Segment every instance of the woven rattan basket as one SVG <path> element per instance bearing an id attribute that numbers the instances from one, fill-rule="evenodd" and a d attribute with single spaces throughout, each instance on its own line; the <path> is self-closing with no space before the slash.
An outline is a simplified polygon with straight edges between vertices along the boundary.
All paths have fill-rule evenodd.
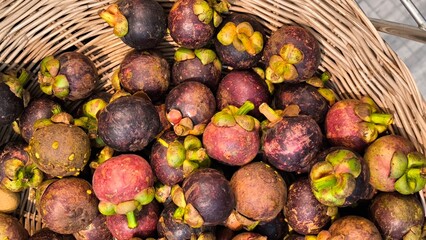
<path id="1" fill-rule="evenodd" d="M 392 132 L 409 138 L 421 153 L 425 153 L 426 141 L 426 106 L 407 67 L 381 37 L 354 0 L 234 0 L 230 11 L 249 13 L 257 16 L 269 34 L 284 24 L 296 24 L 308 27 L 319 40 L 322 48 L 322 60 L 320 69 L 329 71 L 332 76 L 330 84 L 340 98 L 358 98 L 364 95 L 371 96 L 384 111 L 394 114 L 395 121 L 391 128 Z M 23 68 L 32 73 L 31 81 L 27 87 L 33 98 L 42 95 L 37 84 L 37 73 L 40 60 L 47 55 L 72 50 L 82 52 L 94 61 L 103 80 L 98 89 L 111 89 L 110 80 L 113 70 L 117 67 L 124 56 L 131 49 L 112 34 L 112 29 L 98 16 L 98 12 L 114 1 L 100 0 L 2 0 L 0 6 L 0 71 Z M 21 205 L 16 214 L 31 234 L 43 226 L 31 199 L 29 191 L 25 191 L 22 195 Z M 177 46 L 167 35 L 164 42 L 157 47 L 170 61 Z M 0 146 L 17 137 L 13 132 L 11 127 L 2 127 L 0 131 Z M 174 0 L 158 0 L 168 13 Z"/>

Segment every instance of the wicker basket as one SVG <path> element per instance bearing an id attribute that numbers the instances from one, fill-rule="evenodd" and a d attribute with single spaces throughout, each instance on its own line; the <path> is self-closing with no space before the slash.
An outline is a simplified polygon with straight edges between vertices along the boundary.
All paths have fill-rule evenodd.
<path id="1" fill-rule="evenodd" d="M 329 71 L 332 75 L 330 85 L 341 98 L 358 98 L 364 95 L 371 96 L 384 111 L 394 114 L 395 121 L 391 128 L 392 132 L 409 138 L 421 153 L 425 153 L 426 139 L 426 106 L 407 67 L 395 53 L 383 40 L 354 0 L 237 0 L 232 2 L 231 11 L 249 13 L 256 15 L 269 34 L 284 24 L 295 24 L 308 27 L 319 40 L 322 48 L 322 61 L 320 69 Z M 96 14 L 113 1 L 100 0 L 3 0 L 0 6 L 0 71 L 24 68 L 32 73 L 32 79 L 27 88 L 34 98 L 42 94 L 38 87 L 36 75 L 40 60 L 47 55 L 72 50 L 82 52 L 94 61 L 102 78 L 99 89 L 112 89 L 109 80 L 113 71 L 130 49 L 112 34 L 112 29 Z M 31 234 L 42 227 L 40 218 L 36 211 L 28 190 L 22 194 L 21 208 L 16 213 Z M 157 47 L 170 61 L 177 46 L 167 35 L 164 42 Z M 9 126 L 0 129 L 0 146 L 17 137 Z M 168 13 L 174 0 L 158 0 Z"/>

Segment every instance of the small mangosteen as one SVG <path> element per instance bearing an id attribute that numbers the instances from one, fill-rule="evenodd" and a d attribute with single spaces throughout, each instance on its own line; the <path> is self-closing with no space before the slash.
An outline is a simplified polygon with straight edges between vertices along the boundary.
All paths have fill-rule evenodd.
<path id="1" fill-rule="evenodd" d="M 44 182 L 41 187 L 37 189 L 36 198 L 36 206 L 38 211 L 45 226 L 55 232 L 62 234 L 72 234 L 85 228 L 94 220 L 98 213 L 97 204 L 98 206 L 98 200 L 94 194 L 90 183 L 83 179 L 72 177 L 48 180 L 48 182 Z"/>
<path id="2" fill-rule="evenodd" d="M 371 199 L 375 193 L 375 189 L 370 185 L 369 180 L 370 176 L 368 166 L 362 157 L 356 152 L 344 147 L 332 147 L 320 153 L 317 157 L 318 162 L 313 165 L 309 175 L 312 192 L 317 200 L 326 206 L 343 207 L 356 204 L 360 199 Z"/>
<path id="3" fill-rule="evenodd" d="M 166 59 L 157 51 L 144 51 L 132 50 L 125 55 L 119 67 L 117 79 L 113 79 L 113 81 L 118 81 L 119 83 L 114 83 L 116 87 L 120 84 L 125 91 L 133 94 L 139 91 L 146 93 L 151 100 L 154 101 L 160 100 L 168 89 L 170 81 L 170 66 Z"/>
<path id="4" fill-rule="evenodd" d="M 218 89 L 216 93 L 217 109 L 221 110 L 229 105 L 233 105 L 237 107 L 241 107 L 245 101 L 251 101 L 256 107 L 250 112 L 248 114 L 260 119 L 263 115 L 259 112 L 258 108 L 262 103 L 266 103 L 270 104 L 272 97 L 265 82 L 255 71 L 251 70 L 233 70 L 224 76 L 225 77 L 220 81 Z"/>
<path id="5" fill-rule="evenodd" d="M 321 59 L 321 49 L 318 41 L 310 31 L 304 27 L 293 25 L 284 25 L 272 33 L 265 46 L 262 60 L 266 66 L 265 77 L 273 83 L 290 82 L 301 82 L 313 76 L 317 70 Z"/>
<path id="6" fill-rule="evenodd" d="M 48 119 L 52 117 L 56 113 L 60 112 L 61 106 L 56 101 L 46 97 L 42 97 L 31 100 L 22 113 L 19 119 L 19 124 L 20 133 L 23 138 L 26 142 L 29 142 L 31 138 L 34 131 L 34 124 L 37 120 L 42 119 Z"/>
<path id="7" fill-rule="evenodd" d="M 363 97 L 360 99 L 346 99 L 338 101 L 330 108 L 326 115 L 325 122 L 326 139 L 332 144 L 338 146 L 344 146 L 352 149 L 358 152 L 364 151 L 367 146 L 377 138 L 379 134 L 384 132 L 393 121 L 392 115 L 387 113 L 381 113 L 372 99 L 368 97 Z"/>
<path id="8" fill-rule="evenodd" d="M 42 171 L 36 167 L 30 158 L 28 153 L 26 150 L 27 145 L 20 141 L 13 141 L 6 144 L 0 155 L 0 187 L 3 187 L 13 192 L 20 192 L 28 188 L 35 188 L 39 186 L 43 180 L 44 175 Z"/>
<path id="9" fill-rule="evenodd" d="M 254 109 L 254 104 L 248 101 L 239 108 L 230 105 L 215 114 L 204 130 L 203 137 L 203 143 L 208 155 L 216 160 L 229 165 L 240 166 L 251 162 L 258 154 L 260 147 L 260 122 L 255 118 L 245 114 Z"/>
<path id="10" fill-rule="evenodd" d="M 283 210 L 284 204 L 287 198 L 287 185 L 283 179 L 274 168 L 263 162 L 252 162 L 239 168 L 233 175 L 230 181 L 231 187 L 235 197 L 236 204 L 235 209 L 237 213 L 237 220 L 245 225 L 246 228 L 251 228 L 256 226 L 261 221 L 270 221 L 278 216 L 279 212 Z M 251 224 L 246 226 L 245 222 Z"/>
<path id="11" fill-rule="evenodd" d="M 185 48 L 180 48 L 175 52 L 174 59 L 175 61 L 172 68 L 172 82 L 175 86 L 185 81 L 197 81 L 202 83 L 209 87 L 214 93 L 218 86 L 221 77 L 222 65 L 216 54 L 213 50 L 206 48 L 201 48 L 193 50 Z"/>
<path id="12" fill-rule="evenodd" d="M 97 114 L 98 126 L 98 135 L 106 145 L 120 152 L 132 151 L 132 152 L 141 150 L 149 144 L 159 132 L 160 128 L 160 123 L 159 116 L 154 106 L 151 101 L 143 97 L 133 94 L 135 95 L 125 95 L 112 100 L 110 103 Z"/>
<path id="13" fill-rule="evenodd" d="M 218 28 L 217 34 L 214 40 L 216 51 L 222 63 L 235 69 L 248 69 L 254 67 L 258 62 L 262 56 L 263 47 L 266 40 L 264 30 L 264 28 L 256 18 L 249 14 L 233 13 L 226 17 Z"/>
<path id="14" fill-rule="evenodd" d="M 163 39 L 166 33 L 167 23 L 167 17 L 163 8 L 160 3 L 154 0 L 119 0 L 119 1 L 110 5 L 104 10 L 99 13 L 100 17 L 106 21 L 110 26 L 114 28 L 114 34 L 122 40 L 127 45 L 138 50 L 151 49 L 158 45 Z"/>
<path id="15" fill-rule="evenodd" d="M 402 194 L 412 194 L 421 190 L 426 184 L 426 178 L 425 174 L 426 164 L 426 157 L 421 153 L 416 150 L 412 142 L 406 138 L 398 135 L 385 135 L 380 137 L 370 144 L 365 151 L 364 156 L 370 171 L 370 184 L 379 191 L 390 192 L 396 191 Z"/>
<path id="16" fill-rule="evenodd" d="M 307 235 L 318 234 L 331 220 L 331 214 L 337 213 L 337 208 L 329 207 L 319 202 L 312 192 L 309 178 L 305 177 L 300 177 L 289 186 L 287 200 L 284 206 L 284 215 L 289 226 L 295 231 L 303 235 Z"/>
<path id="17" fill-rule="evenodd" d="M 259 108 L 260 112 L 265 115 L 267 119 L 263 124 L 262 146 L 264 155 L 269 163 L 280 170 L 291 172 L 303 173 L 308 172 L 312 166 L 316 161 L 315 157 L 322 146 L 323 135 L 318 123 L 312 117 L 305 115 L 299 115 L 299 108 L 293 104 L 284 110 L 274 110 L 265 103 L 262 103 Z"/>
<path id="18" fill-rule="evenodd" d="M 183 47 L 191 49 L 201 48 L 207 45 L 212 40 L 215 29 L 220 23 L 222 19 L 219 13 L 228 11 L 229 5 L 226 1 L 221 1 L 187 0 L 178 0 L 173 5 L 168 16 L 168 26 L 170 33 L 170 35 L 174 41 Z"/>
<path id="19" fill-rule="evenodd" d="M 114 239 L 106 224 L 106 216 L 102 214 L 99 213 L 91 223 L 84 229 L 72 234 L 76 240 L 110 240 Z"/>
<path id="20" fill-rule="evenodd" d="M 216 101 L 214 96 L 210 89 L 205 85 L 199 82 L 193 81 L 187 81 L 178 85 L 171 89 L 166 98 L 165 102 L 168 120 L 173 126 L 175 133 L 180 136 L 184 136 L 189 134 L 198 135 L 202 134 L 206 125 L 216 111 Z"/>
<path id="21" fill-rule="evenodd" d="M 334 238 L 343 239 L 357 239 L 382 240 L 380 233 L 375 225 L 369 219 L 362 217 L 354 215 L 349 215 L 347 216 L 341 217 L 337 219 L 333 222 L 328 230 L 323 230 L 318 234 L 317 239 L 336 239 Z"/>
<path id="22" fill-rule="evenodd" d="M 373 198 L 370 207 L 371 220 L 375 223 L 384 238 L 389 239 L 421 239 L 422 228 L 425 220 L 424 217 L 424 210 L 422 205 L 417 196 L 412 194 L 408 195 L 403 195 L 397 192 L 381 192 Z"/>
<path id="23" fill-rule="evenodd" d="M 40 70 L 38 74 L 38 80 L 41 90 L 48 95 L 53 95 L 59 99 L 73 101 L 84 99 L 92 94 L 97 86 L 99 79 L 97 69 L 93 62 L 85 55 L 79 52 L 72 51 L 62 53 L 56 57 L 52 56 L 47 56 L 40 62 Z"/>
<path id="24" fill-rule="evenodd" d="M 10 215 L 2 213 L 0 213 L 0 239 L 14 239 L 25 240 L 29 239 L 29 235 L 27 230 L 24 227 L 18 220 L 18 219 Z"/>
<path id="25" fill-rule="evenodd" d="M 141 238 L 155 237 L 156 235 L 157 223 L 159 219 L 160 215 L 160 206 L 155 200 L 144 206 L 141 210 L 135 210 L 134 213 L 137 227 L 133 228 L 129 228 L 127 220 L 125 215 L 118 214 L 106 217 L 106 223 L 109 230 L 115 239 L 124 240 L 126 239 Z"/>
<path id="26" fill-rule="evenodd" d="M 3 104 L 0 104 L 0 127 L 10 124 L 18 118 L 21 114 L 24 109 L 26 102 L 26 98 L 29 98 L 29 94 L 25 91 L 23 87 L 27 82 L 29 78 L 29 74 L 23 69 L 19 75 L 19 77 L 15 76 L 18 74 L 12 72 L 8 73 L 0 73 L 0 102 Z"/>
<path id="27" fill-rule="evenodd" d="M 136 210 L 142 208 L 154 199 L 154 175 L 148 162 L 141 156 L 133 154 L 121 154 L 112 157 L 98 166 L 94 171 L 92 181 L 94 193 L 100 201 L 98 208 L 101 213 L 108 216 L 119 214 L 126 215 L 128 228 L 137 228 L 138 222 L 135 213 Z"/>
<path id="28" fill-rule="evenodd" d="M 172 186 L 181 182 L 182 182 L 185 177 L 189 176 L 192 172 L 201 167 L 208 167 L 210 163 L 210 159 L 205 150 L 200 139 L 193 135 L 189 135 L 184 137 L 180 137 L 175 134 L 173 130 L 169 130 L 162 134 L 153 145 L 151 149 L 150 159 L 150 163 L 154 173 L 159 181 L 165 185 Z"/>
<path id="29" fill-rule="evenodd" d="M 172 189 L 171 195 L 174 203 L 179 207 L 175 212 L 174 217 L 181 220 L 185 223 L 194 228 L 198 228 L 202 226 L 214 226 L 223 223 L 231 213 L 235 206 L 234 196 L 230 186 L 229 182 L 222 173 L 215 169 L 211 168 L 202 168 L 194 172 L 183 181 L 182 187 L 175 185 Z"/>

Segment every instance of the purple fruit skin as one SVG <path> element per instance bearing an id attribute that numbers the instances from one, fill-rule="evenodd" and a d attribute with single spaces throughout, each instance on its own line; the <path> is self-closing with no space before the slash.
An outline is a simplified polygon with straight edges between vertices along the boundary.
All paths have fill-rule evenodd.
<path id="1" fill-rule="evenodd" d="M 309 116 L 304 115 L 300 115 L 296 117 L 285 117 L 280 121 L 267 129 L 263 136 L 263 151 L 269 163 L 278 169 L 289 172 L 296 172 L 300 173 L 309 171 L 312 166 L 316 161 L 315 157 L 321 148 L 323 139 L 321 129 L 314 119 Z"/>
<path id="2" fill-rule="evenodd" d="M 96 240 L 100 239 L 105 240 L 110 240 L 114 239 L 106 224 L 106 216 L 102 214 L 98 214 L 96 218 L 84 229 L 73 234 L 76 240 Z"/>
<path id="3" fill-rule="evenodd" d="M 177 85 L 183 82 L 188 81 L 197 81 L 202 83 L 209 87 L 214 93 L 218 86 L 221 76 L 221 69 L 216 68 L 213 63 L 203 65 L 199 58 L 196 58 L 183 61 L 178 61 L 174 62 L 172 69 L 172 84 Z"/>
<path id="4" fill-rule="evenodd" d="M 157 229 L 159 237 L 164 237 L 170 240 L 190 239 L 192 234 L 194 233 L 194 229 L 189 226 L 181 221 L 174 219 L 173 215 L 177 207 L 174 203 L 168 203 L 164 208 L 157 224 Z"/>

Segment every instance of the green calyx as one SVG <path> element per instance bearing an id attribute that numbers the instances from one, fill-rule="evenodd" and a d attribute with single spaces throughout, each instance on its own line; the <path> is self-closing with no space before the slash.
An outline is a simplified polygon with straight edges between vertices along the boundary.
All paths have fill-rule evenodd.
<path id="1" fill-rule="evenodd" d="M 270 81 L 277 84 L 286 81 L 290 81 L 296 79 L 299 75 L 295 66 L 297 64 L 303 61 L 304 57 L 303 52 L 302 52 L 292 44 L 289 43 L 282 46 L 280 50 L 278 55 L 273 55 L 270 57 L 268 66 L 265 72 L 265 78 Z"/>
<path id="2" fill-rule="evenodd" d="M 395 190 L 400 193 L 405 195 L 412 194 L 419 191 L 425 187 L 426 183 L 426 157 L 421 153 L 416 151 L 405 154 L 397 150 L 394 154 L 391 160 L 390 171 L 390 178 L 396 179 L 395 184 Z"/>
<path id="3" fill-rule="evenodd" d="M 200 228 L 204 223 L 204 221 L 202 217 L 192 204 L 186 202 L 185 195 L 183 189 L 178 185 L 174 185 L 171 190 L 171 197 L 174 204 L 179 207 L 174 211 L 173 217 L 174 219 L 182 221 L 190 226 L 190 227 L 195 228 Z"/>
<path id="4" fill-rule="evenodd" d="M 12 72 L 10 73 L 4 74 L 0 74 L 0 82 L 2 82 L 9 86 L 10 90 L 19 98 L 23 98 L 25 92 L 24 87 L 28 81 L 30 76 L 28 72 L 24 69 L 23 69 L 19 71 L 21 72 L 19 73 Z"/>
<path id="5" fill-rule="evenodd" d="M 193 13 L 197 16 L 199 20 L 205 24 L 209 24 L 213 22 L 214 27 L 218 27 L 221 23 L 223 19 L 222 19 L 221 15 L 222 13 L 226 13 L 229 11 L 230 5 L 226 0 L 221 1 L 211 0 L 206 1 L 202 0 L 198 0 L 194 3 L 193 8 Z"/>
<path id="6" fill-rule="evenodd" d="M 128 22 L 126 18 L 121 12 L 117 4 L 111 4 L 108 8 L 100 12 L 99 15 L 105 22 L 107 22 L 110 27 L 113 27 L 113 33 L 118 37 L 124 37 L 128 32 L 129 27 L 128 26 Z"/>
<path id="7" fill-rule="evenodd" d="M 114 151 L 111 147 L 107 146 L 104 146 L 100 152 L 96 155 L 96 160 L 92 160 L 90 163 L 90 167 L 93 169 L 96 169 L 99 165 L 103 163 L 112 157 L 114 153 Z"/>
<path id="8" fill-rule="evenodd" d="M 392 114 L 382 113 L 378 112 L 379 110 L 376 104 L 371 98 L 367 97 L 363 97 L 360 101 L 361 103 L 357 104 L 354 109 L 356 115 L 363 121 L 359 123 L 359 127 L 362 133 L 363 139 L 366 143 L 371 143 L 377 138 L 379 134 L 385 131 L 393 122 L 393 118 Z"/>
<path id="9" fill-rule="evenodd" d="M 361 174 L 362 166 L 359 158 L 350 150 L 341 149 L 333 151 L 327 155 L 324 161 L 316 163 L 312 168 L 309 175 L 313 192 L 318 201 L 327 206 L 336 207 L 343 205 L 345 203 L 345 199 L 351 195 L 356 186 L 356 178 Z"/>
<path id="10" fill-rule="evenodd" d="M 319 76 L 314 76 L 306 80 L 305 82 L 310 85 L 317 88 L 320 95 L 326 99 L 330 106 L 334 104 L 336 101 L 336 95 L 333 90 L 329 89 L 330 88 L 325 87 L 325 83 L 330 80 L 331 76 L 329 72 L 325 71 Z"/>
<path id="11" fill-rule="evenodd" d="M 40 66 L 40 70 L 38 74 L 38 81 L 40 85 L 40 89 L 47 95 L 53 95 L 61 99 L 66 98 L 69 94 L 69 83 L 65 75 L 59 74 L 60 64 L 59 60 L 56 59 L 52 56 L 46 56 L 41 62 Z"/>
<path id="12" fill-rule="evenodd" d="M 184 177 L 189 176 L 192 172 L 201 167 L 202 168 L 210 166 L 210 159 L 202 145 L 202 143 L 200 139 L 193 135 L 188 135 L 184 138 L 183 143 L 178 140 L 168 143 L 162 139 L 158 137 L 157 141 L 165 147 L 167 148 L 166 157 L 169 166 L 174 168 L 178 168 L 182 167 Z"/>
<path id="13" fill-rule="evenodd" d="M 237 25 L 232 22 L 227 22 L 217 34 L 217 39 L 222 45 L 227 46 L 232 44 L 237 51 L 244 51 L 253 56 L 260 53 L 263 49 L 264 43 L 263 35 L 259 31 L 255 31 L 252 26 L 249 22 L 242 22 Z"/>
<path id="14" fill-rule="evenodd" d="M 165 203 L 169 198 L 171 195 L 171 186 L 163 184 L 159 181 L 155 183 L 155 199 L 160 203 Z"/>
<path id="15" fill-rule="evenodd" d="M 242 128 L 250 132 L 254 130 L 259 127 L 259 121 L 255 118 L 246 114 L 255 108 L 254 104 L 250 101 L 246 101 L 242 106 L 238 108 L 232 105 L 227 106 L 219 112 L 214 115 L 211 120 L 214 125 L 221 127 L 232 127 L 238 124 Z"/>
<path id="16" fill-rule="evenodd" d="M 42 171 L 37 168 L 34 164 L 26 165 L 20 160 L 15 158 L 5 160 L 4 165 L 4 170 L 5 176 L 2 180 L 1 183 L 4 187 L 13 192 L 20 192 L 28 188 L 36 188 L 42 183 L 43 179 L 43 175 Z"/>

